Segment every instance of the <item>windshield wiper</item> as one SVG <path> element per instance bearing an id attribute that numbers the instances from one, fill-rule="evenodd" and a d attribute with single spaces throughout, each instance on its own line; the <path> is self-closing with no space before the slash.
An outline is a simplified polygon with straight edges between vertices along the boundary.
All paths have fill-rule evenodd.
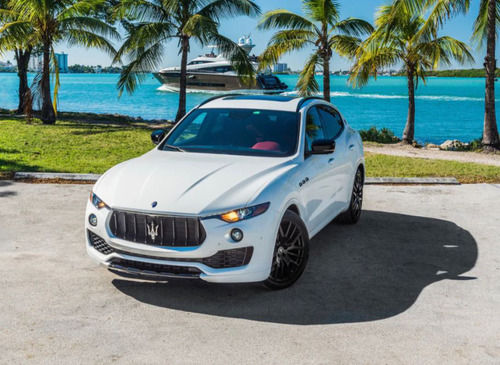
<path id="1" fill-rule="evenodd" d="M 179 152 L 186 152 L 185 150 L 177 146 L 171 145 L 166 144 L 166 145 L 163 146 L 174 150 L 175 150 Z"/>

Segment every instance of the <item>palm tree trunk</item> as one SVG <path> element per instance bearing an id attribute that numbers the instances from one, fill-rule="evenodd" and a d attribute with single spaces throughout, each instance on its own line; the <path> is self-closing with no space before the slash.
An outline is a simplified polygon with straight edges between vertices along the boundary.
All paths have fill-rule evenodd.
<path id="1" fill-rule="evenodd" d="M 18 91 L 19 98 L 18 107 L 15 114 L 24 114 L 26 109 L 28 93 L 29 89 L 28 82 L 28 77 L 27 77 L 29 61 L 31 54 L 31 49 L 23 50 L 18 48 L 15 52 L 15 56 L 17 64 L 19 81 L 19 93 Z"/>
<path id="2" fill-rule="evenodd" d="M 179 97 L 179 101 L 177 114 L 175 120 L 176 123 L 182 119 L 186 113 L 186 98 L 187 76 L 187 61 L 189 46 L 189 38 L 184 36 L 181 40 L 181 54 L 182 52 L 181 61 L 180 84 Z"/>
<path id="3" fill-rule="evenodd" d="M 323 72 L 323 98 L 328 102 L 330 102 L 331 98 L 330 97 L 330 67 L 329 63 L 330 61 L 329 57 L 325 57 L 324 59 Z"/>
<path id="4" fill-rule="evenodd" d="M 414 139 L 415 119 L 415 97 L 414 74 L 414 69 L 411 67 L 409 67 L 407 76 L 408 80 L 408 93 L 409 101 L 407 122 L 403 134 L 403 143 L 412 144 Z"/>
<path id="5" fill-rule="evenodd" d="M 483 135 L 483 145 L 485 146 L 485 150 L 496 150 L 500 149 L 500 141 L 496 122 L 495 99 L 495 81 L 496 61 L 495 57 L 496 39 L 496 0 L 489 0 L 488 7 L 488 23 L 487 46 L 487 54 L 485 58 L 486 77 L 485 100 L 485 113 Z"/>
<path id="6" fill-rule="evenodd" d="M 55 112 L 53 106 L 51 97 L 50 78 L 50 49 L 51 51 L 50 43 L 46 40 L 43 45 L 43 65 L 41 83 L 40 87 L 41 87 L 42 106 L 41 117 L 43 124 L 55 124 L 56 119 Z"/>

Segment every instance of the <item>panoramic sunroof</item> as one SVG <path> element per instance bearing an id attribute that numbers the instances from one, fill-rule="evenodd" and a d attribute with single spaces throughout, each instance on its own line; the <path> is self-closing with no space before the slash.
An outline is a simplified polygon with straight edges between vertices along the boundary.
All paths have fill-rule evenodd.
<path id="1" fill-rule="evenodd" d="M 296 98 L 288 96 L 272 95 L 240 95 L 238 96 L 229 96 L 223 99 L 228 100 L 260 100 L 269 101 L 284 102 L 288 102 Z"/>

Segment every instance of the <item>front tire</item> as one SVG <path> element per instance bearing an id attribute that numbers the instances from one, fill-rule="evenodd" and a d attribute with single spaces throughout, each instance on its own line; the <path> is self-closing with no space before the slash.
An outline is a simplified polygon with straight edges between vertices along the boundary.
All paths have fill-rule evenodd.
<path id="1" fill-rule="evenodd" d="M 337 220 L 342 223 L 349 224 L 354 224 L 358 222 L 360 218 L 362 209 L 364 177 L 361 168 L 358 168 L 356 173 L 351 196 L 350 204 L 348 210 L 344 212 L 339 215 Z"/>
<path id="2" fill-rule="evenodd" d="M 277 234 L 273 256 L 272 267 L 270 275 L 266 281 L 264 281 L 264 285 L 272 289 L 283 289 L 288 287 L 295 283 L 300 277 L 304 271 L 307 264 L 309 253 L 309 238 L 306 226 L 300 217 L 295 213 L 291 211 L 286 211 L 283 217 Z"/>

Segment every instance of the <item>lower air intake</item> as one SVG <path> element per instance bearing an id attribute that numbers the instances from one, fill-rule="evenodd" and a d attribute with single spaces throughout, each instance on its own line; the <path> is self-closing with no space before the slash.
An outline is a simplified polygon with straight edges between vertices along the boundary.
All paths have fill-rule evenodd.
<path id="1" fill-rule="evenodd" d="M 90 231 L 88 231 L 89 239 L 91 246 L 99 252 L 105 255 L 108 255 L 114 252 L 114 249 L 106 243 L 104 239 L 94 233 Z"/>

